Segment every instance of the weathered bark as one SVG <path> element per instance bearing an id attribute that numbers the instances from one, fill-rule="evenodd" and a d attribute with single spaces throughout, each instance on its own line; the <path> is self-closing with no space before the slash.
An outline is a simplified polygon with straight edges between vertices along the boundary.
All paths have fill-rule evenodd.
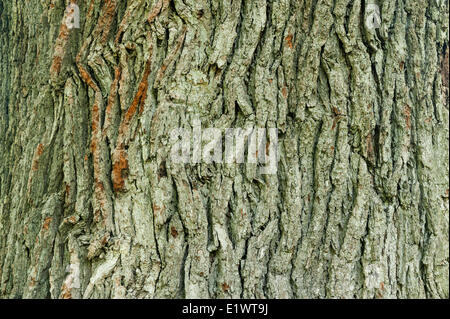
<path id="1" fill-rule="evenodd" d="M 364 22 L 368 0 L 86 0 L 77 2 L 81 10 L 81 28 L 69 30 L 62 21 L 68 0 L 0 0 L 0 297 L 7 298 L 197 298 L 449 298 L 449 197 L 448 0 L 379 0 L 382 22 L 379 29 L 369 30 Z M 197 117 L 205 128 L 249 127 L 278 128 L 279 158 L 277 174 L 261 175 L 256 164 L 177 164 L 170 160 L 170 132 L 177 127 L 189 128 Z"/>

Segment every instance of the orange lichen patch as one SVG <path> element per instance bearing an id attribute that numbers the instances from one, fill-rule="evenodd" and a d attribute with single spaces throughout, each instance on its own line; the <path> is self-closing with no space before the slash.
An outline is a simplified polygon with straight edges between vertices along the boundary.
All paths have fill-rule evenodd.
<path id="1" fill-rule="evenodd" d="M 44 147 L 42 143 L 40 143 L 37 148 L 37 151 L 36 152 L 38 156 L 41 156 L 43 153 Z"/>
<path id="2" fill-rule="evenodd" d="M 156 218 L 158 214 L 162 216 L 163 215 L 166 208 L 165 205 L 161 205 L 163 206 L 161 207 L 155 204 L 153 204 L 152 206 L 153 212 L 153 214 Z"/>
<path id="3" fill-rule="evenodd" d="M 75 224 L 77 220 L 75 216 L 70 216 L 68 219 L 68 220 L 71 224 Z"/>
<path id="4" fill-rule="evenodd" d="M 106 245 L 107 244 L 109 239 L 109 235 L 104 235 L 106 236 L 103 236 L 100 242 L 102 246 L 102 247 Z"/>
<path id="5" fill-rule="evenodd" d="M 60 298 L 63 299 L 72 299 L 72 296 L 70 288 L 69 289 L 65 283 L 64 283 L 61 289 L 61 291 Z"/>
<path id="6" fill-rule="evenodd" d="M 102 43 L 106 43 L 109 33 L 111 29 L 112 22 L 114 18 L 114 14 L 117 6 L 117 0 L 107 0 L 107 4 L 105 7 L 104 11 L 101 16 L 101 19 L 98 24 L 98 28 L 102 30 L 103 32 L 101 41 Z"/>
<path id="7" fill-rule="evenodd" d="M 154 213 L 158 212 L 161 208 L 157 205 L 155 204 L 153 204 L 153 209 Z"/>
<path id="8" fill-rule="evenodd" d="M 59 74 L 59 73 L 61 69 L 62 61 L 62 57 L 60 56 L 54 56 L 54 57 L 50 70 L 51 73 L 55 74 Z"/>
<path id="9" fill-rule="evenodd" d="M 52 218 L 50 217 L 48 217 L 44 220 L 43 227 L 42 226 L 43 230 L 48 230 L 49 228 L 50 222 L 51 224 Z"/>
<path id="10" fill-rule="evenodd" d="M 100 181 L 99 175 L 100 169 L 100 155 L 98 149 L 98 138 L 99 120 L 100 122 L 99 115 L 99 110 L 98 105 L 95 101 L 92 108 L 92 135 L 90 147 L 91 151 L 93 155 L 94 177 L 94 178 L 96 185 L 98 185 Z"/>
<path id="11" fill-rule="evenodd" d="M 174 226 L 172 226 L 171 229 L 171 235 L 175 238 L 177 238 L 178 234 L 178 232 Z"/>
<path id="12" fill-rule="evenodd" d="M 340 111 L 334 106 L 333 105 L 332 110 L 333 112 L 336 116 L 341 115 Z"/>
<path id="13" fill-rule="evenodd" d="M 116 192 L 122 191 L 125 185 L 125 179 L 128 174 L 128 165 L 127 154 L 123 149 L 118 149 L 113 155 L 113 162 L 112 177 L 113 187 Z"/>
<path id="14" fill-rule="evenodd" d="M 36 279 L 35 277 L 31 277 L 30 280 L 30 282 L 29 287 L 31 288 L 36 286 Z"/>
<path id="15" fill-rule="evenodd" d="M 100 121 L 99 116 L 99 107 L 97 103 L 95 101 L 92 107 L 92 119 L 91 128 L 93 133 L 98 131 L 100 123 L 98 122 Z M 96 146 L 92 146 L 92 141 L 91 144 L 91 150 L 96 148 L 94 147 Z"/>
<path id="16" fill-rule="evenodd" d="M 441 196 L 444 198 L 449 198 L 449 190 L 448 188 L 445 192 L 445 195 Z"/>
<path id="17" fill-rule="evenodd" d="M 228 292 L 230 288 L 230 286 L 226 283 L 222 283 L 221 288 L 222 286 L 222 290 L 225 292 Z"/>
<path id="18" fill-rule="evenodd" d="M 282 94 L 285 99 L 286 99 L 288 95 L 288 91 L 286 87 L 283 87 L 282 90 Z"/>
<path id="19" fill-rule="evenodd" d="M 334 130 L 336 128 L 337 122 L 337 118 L 336 116 L 333 120 L 332 128 L 330 129 Z"/>
<path id="20" fill-rule="evenodd" d="M 409 130 L 411 127 L 411 108 L 407 105 L 405 105 L 404 110 L 405 119 L 406 123 L 406 126 Z"/>
<path id="21" fill-rule="evenodd" d="M 285 40 L 286 42 L 286 46 L 290 48 L 291 50 L 293 47 L 293 42 L 292 44 L 293 36 L 292 34 L 288 34 L 290 35 L 286 36 Z"/>
<path id="22" fill-rule="evenodd" d="M 91 2 L 89 6 L 88 12 L 88 16 L 91 16 L 94 12 L 94 4 L 95 0 L 91 0 Z"/>
<path id="23" fill-rule="evenodd" d="M 100 111 L 103 104 L 101 91 L 81 61 L 85 53 L 88 52 L 88 48 L 92 40 L 98 38 L 102 30 L 101 26 L 97 25 L 91 37 L 84 42 L 76 58 L 76 62 L 81 78 L 89 87 L 95 91 L 95 99 L 93 104 L 91 113 L 92 119 L 91 125 L 92 129 L 92 134 L 90 148 L 93 158 L 94 184 L 94 193 L 96 201 L 99 205 L 103 219 L 103 224 L 105 225 L 112 209 L 108 199 L 102 179 L 103 173 L 101 169 L 101 155 L 98 147 L 101 141 Z M 91 3 L 87 19 L 93 14 L 93 7 L 94 1 L 92 0 Z M 99 222 L 100 211 L 94 219 Z M 85 160 L 87 160 L 88 156 L 85 156 Z M 98 209 L 95 210 L 97 214 Z M 111 227 L 110 223 L 107 224 Z"/>
<path id="24" fill-rule="evenodd" d="M 92 79 L 92 78 L 84 67 L 79 64 L 78 63 L 78 67 L 80 74 L 80 75 L 84 82 L 91 87 L 94 91 L 98 92 L 99 90 L 98 86 L 96 85 Z"/>
<path id="25" fill-rule="evenodd" d="M 148 77 L 150 73 L 151 69 L 151 59 L 149 59 L 146 64 L 146 66 L 142 81 L 138 87 L 138 91 L 135 98 L 135 103 L 139 103 L 139 113 L 142 114 L 145 101 L 147 96 L 148 82 Z"/>
<path id="26" fill-rule="evenodd" d="M 100 217 L 101 219 L 101 214 L 100 209 L 99 211 L 98 209 L 94 211 L 94 220 L 95 222 L 99 222 L 101 220 Z"/>
<path id="27" fill-rule="evenodd" d="M 118 144 L 113 154 L 113 168 L 112 175 L 113 187 L 116 192 L 123 190 L 125 184 L 124 179 L 127 177 L 128 167 L 127 153 L 124 149 L 125 142 L 131 120 L 137 112 L 139 106 L 139 113 L 142 114 L 148 88 L 148 77 L 151 71 L 151 57 L 146 63 L 143 75 L 136 94 L 130 106 L 125 114 L 119 127 L 118 138 Z M 118 80 L 120 74 L 118 70 L 116 74 Z"/>
<path id="28" fill-rule="evenodd" d="M 39 157 L 43 154 L 44 148 L 44 146 L 41 142 L 37 147 L 35 153 L 35 154 L 33 158 L 32 166 L 32 170 L 34 171 L 38 170 L 39 166 Z"/>
<path id="29" fill-rule="evenodd" d="M 99 180 L 99 173 L 97 172 L 98 173 L 94 173 L 94 180 L 95 178 L 94 189 L 95 196 L 96 198 L 99 203 L 102 210 L 102 215 L 105 219 L 108 214 L 106 213 L 109 211 L 106 207 L 106 201 L 105 186 L 104 186 L 102 181 Z"/>
<path id="30" fill-rule="evenodd" d="M 150 73 L 151 69 L 151 57 L 147 62 L 144 71 L 143 76 L 140 83 L 136 94 L 130 106 L 124 116 L 120 125 L 119 130 L 119 134 L 118 138 L 119 144 L 123 143 L 124 134 L 126 133 L 129 127 L 129 123 L 138 110 L 138 105 L 140 108 L 140 113 L 142 112 L 144 103 L 146 98 L 148 86 L 148 77 Z"/>
<path id="31" fill-rule="evenodd" d="M 61 25 L 59 34 L 54 47 L 54 51 L 52 63 L 50 69 L 50 74 L 53 76 L 58 76 L 62 66 L 62 61 L 65 55 L 66 47 L 68 41 L 69 35 L 69 30 L 64 22 Z"/>
<path id="32" fill-rule="evenodd" d="M 267 156 L 269 156 L 270 145 L 270 141 L 267 141 L 265 149 L 266 155 Z"/>

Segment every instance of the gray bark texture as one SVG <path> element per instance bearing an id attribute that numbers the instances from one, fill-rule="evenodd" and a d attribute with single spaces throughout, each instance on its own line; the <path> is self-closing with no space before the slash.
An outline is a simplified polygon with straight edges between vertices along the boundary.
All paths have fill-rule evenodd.
<path id="1" fill-rule="evenodd" d="M 449 0 L 84 0 L 72 1 L 80 7 L 81 28 L 68 28 L 64 21 L 69 0 L 0 0 L 0 298 L 449 298 Z M 197 117 L 205 128 L 278 128 L 278 162 L 276 174 L 261 174 L 256 163 L 228 164 L 213 163 L 179 164 L 171 160 L 171 131 L 179 127 L 190 128 Z M 378 29 L 369 29 L 365 23 L 368 4 L 379 5 L 382 21 Z"/>

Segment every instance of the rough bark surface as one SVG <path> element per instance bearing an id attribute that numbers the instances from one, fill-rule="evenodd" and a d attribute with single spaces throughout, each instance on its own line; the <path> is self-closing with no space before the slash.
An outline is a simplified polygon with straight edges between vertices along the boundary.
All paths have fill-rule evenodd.
<path id="1" fill-rule="evenodd" d="M 71 0 L 80 7 L 81 29 L 70 29 L 62 22 L 69 0 L 0 0 L 0 298 L 449 298 L 449 64 L 449 0 L 378 0 L 383 24 L 371 31 L 365 24 L 367 0 Z M 177 127 L 190 128 L 197 117 L 205 128 L 259 127 L 279 129 L 279 160 L 277 174 L 260 175 L 257 164 L 177 164 L 170 160 L 170 132 Z"/>

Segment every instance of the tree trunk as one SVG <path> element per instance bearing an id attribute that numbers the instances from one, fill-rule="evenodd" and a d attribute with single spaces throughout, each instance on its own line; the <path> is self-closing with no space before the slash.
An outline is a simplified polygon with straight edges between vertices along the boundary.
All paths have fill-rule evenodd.
<path id="1" fill-rule="evenodd" d="M 0 298 L 449 298 L 449 95 L 449 0 L 333 0 L 70 0 L 80 8 L 80 29 L 67 25 L 74 14 L 66 10 L 69 0 L 0 0 Z M 260 163 L 175 162 L 171 156 L 173 129 L 191 129 L 198 118 L 205 133 L 206 128 L 276 128 L 278 160 L 275 173 L 263 174 Z M 368 25 L 369 6 L 379 4 L 382 25 Z"/>

